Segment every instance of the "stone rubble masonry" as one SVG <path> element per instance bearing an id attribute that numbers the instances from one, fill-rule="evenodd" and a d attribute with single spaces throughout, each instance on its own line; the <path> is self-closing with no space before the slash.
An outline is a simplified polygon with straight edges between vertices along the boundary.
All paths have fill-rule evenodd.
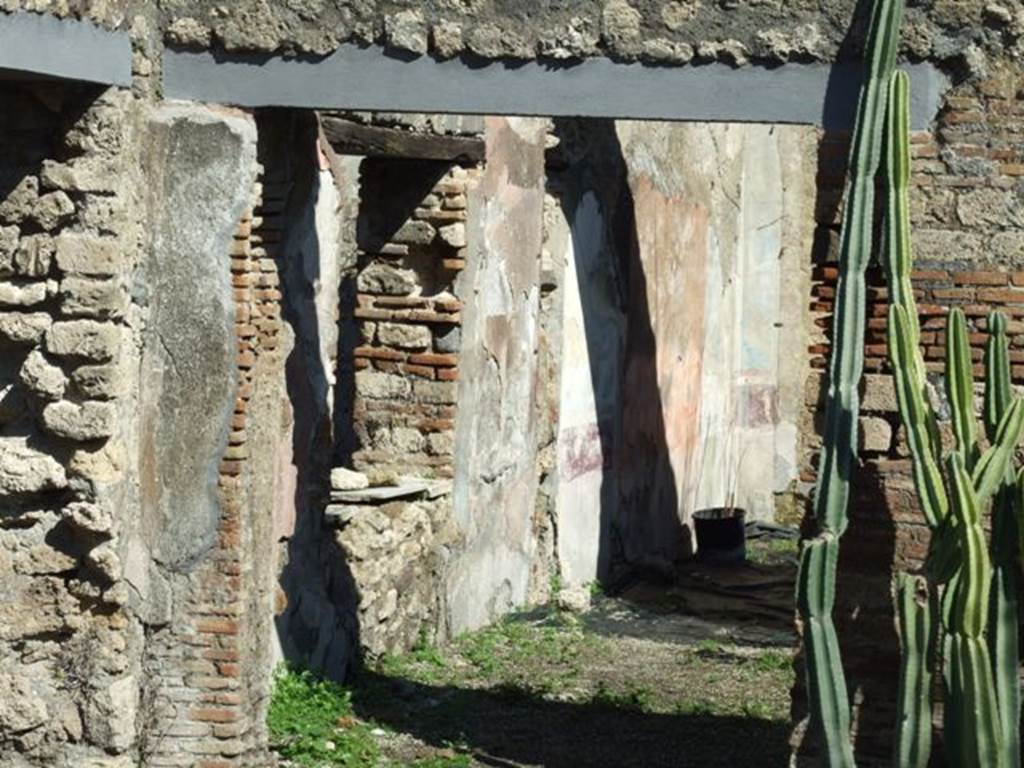
<path id="1" fill-rule="evenodd" d="M 359 601 L 357 611 L 362 649 L 374 655 L 410 650 L 424 636 L 435 638 L 441 634 L 440 597 L 443 593 L 444 551 L 458 540 L 457 532 L 451 520 L 451 504 L 448 494 L 430 500 L 413 493 L 412 498 L 332 504 L 327 508 L 337 528 L 334 537 L 357 586 Z M 368 485 L 367 476 L 341 468 L 332 473 L 333 491 L 357 490 Z"/>
<path id="2" fill-rule="evenodd" d="M 128 194 L 131 180 L 118 150 L 126 145 L 132 105 L 126 94 L 55 83 L 32 85 L 6 82 L 0 90 L 0 274 L 0 553 L 0 657 L 0 765 L 19 765 L 126 764 L 133 745 L 137 682 L 131 659 L 138 642 L 137 629 L 125 609 L 130 594 L 121 572 L 122 515 L 115 505 L 124 467 L 122 383 L 96 372 L 118 366 L 127 350 L 129 297 L 126 285 L 135 256 L 126 220 L 118 217 L 119 198 Z M 106 184 L 85 184 L 83 179 L 56 169 L 87 168 Z"/>
<path id="3" fill-rule="evenodd" d="M 466 195 L 480 171 L 455 165 L 446 170 L 417 204 L 399 215 L 409 215 L 387 237 L 359 255 L 355 316 L 360 342 L 354 350 L 355 380 L 354 427 L 360 446 L 353 456 L 354 467 L 361 470 L 394 471 L 417 475 L 451 477 L 453 470 L 455 399 L 458 376 L 458 337 L 463 303 L 454 295 L 454 284 L 465 263 Z M 388 207 L 387 160 L 364 160 L 362 170 L 364 211 Z"/>
<path id="4" fill-rule="evenodd" d="M 915 270 L 912 276 L 921 323 L 921 342 L 934 397 L 943 398 L 946 317 L 950 306 L 960 307 L 967 315 L 975 379 L 982 380 L 988 314 L 995 309 L 1006 313 L 1009 323 L 1011 373 L 1015 384 L 1024 385 L 1024 260 L 1024 71 L 1017 66 L 976 81 L 967 81 L 948 94 L 935 133 L 914 133 L 911 201 Z M 896 692 L 891 683 L 898 671 L 898 641 L 894 633 L 890 588 L 891 572 L 919 568 L 927 553 L 930 535 L 918 506 L 909 457 L 889 371 L 886 341 L 887 294 L 884 273 L 876 265 L 869 268 L 864 380 L 861 391 L 861 466 L 856 475 L 850 509 L 850 527 L 843 539 L 837 594 L 837 620 L 851 689 L 860 691 L 856 713 L 857 750 L 862 759 L 888 760 Z M 819 148 L 819 206 L 810 310 L 817 331 L 809 346 L 812 369 L 807 387 L 802 478 L 805 499 L 810 502 L 824 409 L 826 371 L 836 286 L 839 203 L 847 146 L 846 136 L 824 135 Z M 802 696 L 793 697 L 797 715 L 801 715 Z"/>

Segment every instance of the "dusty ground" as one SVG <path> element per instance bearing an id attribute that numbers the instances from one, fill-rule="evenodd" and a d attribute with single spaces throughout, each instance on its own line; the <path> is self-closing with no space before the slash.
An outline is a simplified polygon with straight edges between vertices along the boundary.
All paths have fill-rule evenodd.
<path id="1" fill-rule="evenodd" d="M 386 764 L 430 766 L 541 766 L 550 768 L 695 766 L 785 766 L 788 760 L 789 698 L 793 681 L 792 582 L 794 571 L 792 547 L 774 542 L 752 545 L 754 563 L 741 569 L 684 569 L 674 585 L 638 580 L 622 586 L 614 596 L 596 595 L 592 611 L 578 616 L 545 608 L 514 616 L 499 625 L 465 636 L 443 650 L 425 645 L 410 654 L 372 660 L 355 683 L 353 702 L 357 718 L 371 724 Z"/>

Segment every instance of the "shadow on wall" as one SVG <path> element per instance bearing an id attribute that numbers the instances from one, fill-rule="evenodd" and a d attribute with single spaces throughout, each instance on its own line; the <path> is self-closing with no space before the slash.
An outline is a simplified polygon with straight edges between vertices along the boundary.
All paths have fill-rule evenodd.
<path id="1" fill-rule="evenodd" d="M 597 558 L 597 579 L 614 579 L 613 569 L 625 564 L 669 575 L 677 557 L 692 553 L 690 530 L 680 522 L 676 477 L 670 460 L 664 404 L 659 387 L 658 347 L 648 299 L 650 284 L 640 252 L 635 203 L 614 119 L 558 119 L 554 131 L 560 142 L 564 170 L 556 169 L 556 189 L 565 220 L 570 223 L 574 269 L 577 276 L 599 444 L 599 455 L 590 433 L 570 437 L 570 457 L 559 456 L 560 483 L 572 482 L 576 475 L 600 470 L 600 523 Z M 559 537 L 571 536 L 572 519 L 565 520 L 559 511 Z M 566 553 L 564 540 L 558 543 L 561 554 Z M 592 517 L 592 507 L 580 512 Z"/>
<path id="2" fill-rule="evenodd" d="M 293 420 L 291 425 L 292 499 L 283 501 L 294 509 L 293 529 L 287 539 L 279 583 L 287 605 L 277 612 L 276 625 L 282 652 L 286 660 L 313 668 L 336 680 L 344 679 L 357 656 L 359 632 L 356 610 L 360 596 L 342 552 L 324 527 L 324 508 L 329 491 L 334 441 L 332 378 L 325 367 L 321 323 L 317 298 L 322 279 L 323 256 L 334 260 L 337 254 L 321 254 L 315 215 L 322 180 L 316 153 L 317 125 L 312 114 L 283 113 L 268 118 L 266 130 L 261 124 L 260 139 L 284 148 L 266 161 L 265 183 L 284 184 L 288 191 L 282 247 L 283 314 L 295 336 L 285 364 L 286 389 Z"/>

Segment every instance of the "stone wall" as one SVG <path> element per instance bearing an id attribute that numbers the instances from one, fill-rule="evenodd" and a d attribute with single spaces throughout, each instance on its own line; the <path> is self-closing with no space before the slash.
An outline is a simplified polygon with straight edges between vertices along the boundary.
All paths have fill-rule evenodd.
<path id="1" fill-rule="evenodd" d="M 142 628 L 133 617 L 138 598 L 124 571 L 124 544 L 133 522 L 119 513 L 128 500 L 123 482 L 128 458 L 122 436 L 125 399 L 132 386 L 133 372 L 119 365 L 138 319 L 129 297 L 130 276 L 137 254 L 125 202 L 131 191 L 123 153 L 131 150 L 131 126 L 124 120 L 130 100 L 120 93 L 52 84 L 30 86 L 5 83 L 0 90 L 0 238 L 0 586 L 3 606 L 0 614 L 0 761 L 7 765 L 89 765 L 106 753 L 113 762 L 133 746 Z"/>
<path id="2" fill-rule="evenodd" d="M 992 72 L 988 78 L 964 82 L 947 95 L 935 132 L 913 134 L 911 207 L 916 270 L 912 276 L 921 320 L 924 357 L 936 397 L 942 398 L 946 315 L 950 306 L 960 306 L 967 315 L 976 377 L 981 381 L 987 315 L 998 308 L 1009 317 L 1012 375 L 1016 384 L 1024 384 L 1024 276 L 1019 271 L 1024 255 L 1024 75 L 1018 67 Z M 916 500 L 907 449 L 888 369 L 885 327 L 887 308 L 884 274 L 875 266 L 868 272 L 869 294 L 861 425 L 861 465 L 855 477 L 849 529 L 842 542 L 836 616 L 853 700 L 857 703 L 856 745 L 863 764 L 888 764 L 895 704 L 899 649 L 894 629 L 890 585 L 894 571 L 918 569 L 926 554 L 930 536 Z M 847 149 L 847 137 L 827 135 L 820 142 L 818 224 L 811 306 L 818 331 L 809 348 L 813 368 L 807 385 L 803 489 L 811 493 L 824 397 L 823 377 L 827 359 L 836 276 L 839 192 Z M 800 694 L 794 700 L 798 716 L 803 705 Z"/>
<path id="3" fill-rule="evenodd" d="M 429 54 L 442 58 L 456 57 L 565 60 L 597 56 L 673 65 L 721 60 L 737 67 L 753 62 L 815 61 L 850 55 L 844 41 L 855 4 L 852 0 L 831 0 L 811 6 L 780 3 L 700 3 L 687 0 L 588 0 L 570 5 L 552 4 L 539 7 L 526 0 L 475 0 L 470 3 L 429 0 L 412 6 L 395 0 L 347 0 L 277 4 L 256 0 L 237 2 L 227 14 L 215 0 L 180 0 L 155 7 L 143 0 L 132 0 L 74 5 L 62 0 L 33 0 L 30 8 L 63 16 L 83 15 L 109 27 L 130 27 L 134 16 L 150 15 L 148 27 L 170 45 L 197 48 L 221 47 L 228 50 L 330 53 L 345 42 L 384 45 L 407 56 Z M 975 1 L 908 8 L 904 48 L 914 58 L 952 61 L 970 57 L 985 49 L 1005 48 L 1012 55 L 1024 29 L 1019 9 Z M 4 0 L 0 9 L 10 11 L 26 5 L 15 0 Z"/>
<path id="4" fill-rule="evenodd" d="M 353 312 L 360 344 L 354 349 L 355 365 L 353 424 L 357 446 L 351 458 L 358 469 L 419 475 L 452 477 L 453 468 L 455 402 L 461 334 L 461 302 L 452 291 L 466 262 L 467 191 L 480 171 L 435 161 L 365 159 L 361 167 L 360 257 L 356 279 L 356 305 Z"/>

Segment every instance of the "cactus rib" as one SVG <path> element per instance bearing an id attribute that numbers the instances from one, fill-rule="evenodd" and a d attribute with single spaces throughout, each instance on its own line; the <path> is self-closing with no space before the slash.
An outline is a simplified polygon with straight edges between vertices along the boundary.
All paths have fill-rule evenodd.
<path id="1" fill-rule="evenodd" d="M 932 719 L 931 693 L 933 681 L 933 661 L 938 635 L 933 596 L 927 595 L 924 600 L 919 599 L 919 593 L 927 593 L 927 585 L 922 579 L 901 573 L 897 582 L 897 616 L 902 652 L 898 703 L 897 740 L 895 765 L 901 768 L 927 768 L 931 753 Z"/>
<path id="2" fill-rule="evenodd" d="M 865 316 L 865 271 L 871 255 L 874 218 L 874 185 L 882 154 L 888 82 L 895 65 L 897 43 L 903 12 L 903 0 L 874 0 L 866 50 L 865 79 L 859 97 L 850 158 L 851 178 L 840 238 L 840 271 L 834 320 L 824 435 L 813 507 L 819 528 L 818 537 L 807 544 L 801 560 L 801 573 L 798 583 L 798 600 L 805 629 L 804 640 L 808 671 L 808 688 L 812 718 L 822 730 L 830 767 L 849 768 L 855 765 L 850 737 L 850 716 L 846 683 L 831 615 L 839 537 L 846 530 L 851 477 L 857 450 L 858 388 L 863 368 Z"/>

